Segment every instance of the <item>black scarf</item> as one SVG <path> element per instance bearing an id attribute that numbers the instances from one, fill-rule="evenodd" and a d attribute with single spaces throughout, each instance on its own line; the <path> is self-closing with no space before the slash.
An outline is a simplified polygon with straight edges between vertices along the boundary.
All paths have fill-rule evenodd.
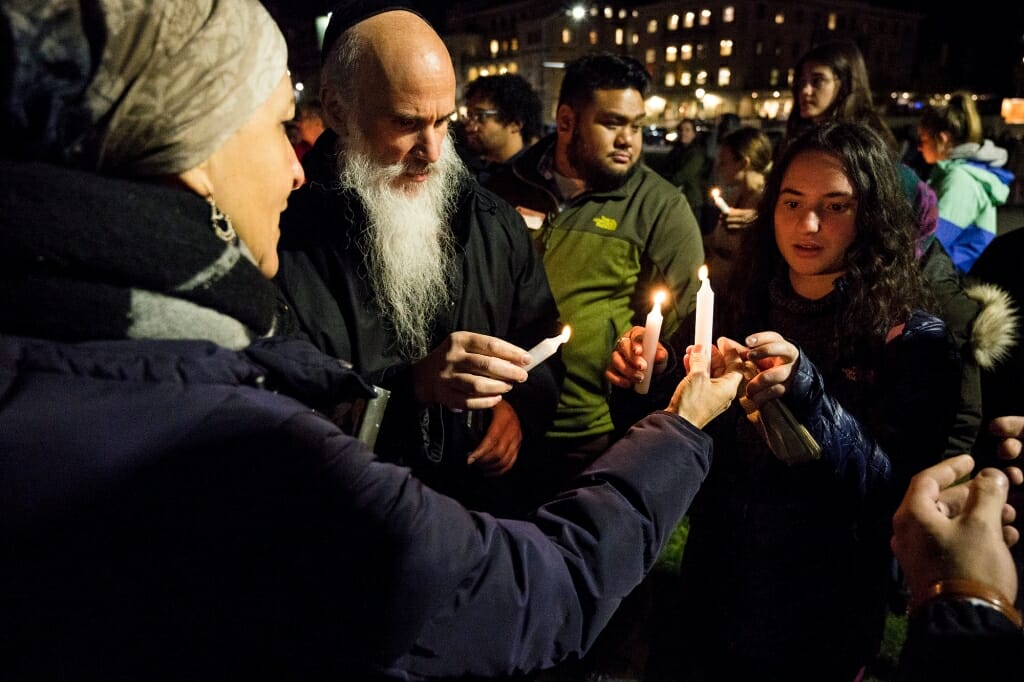
<path id="1" fill-rule="evenodd" d="M 202 198 L 184 189 L 110 178 L 40 163 L 0 162 L 0 293 L 0 332 L 65 341 L 141 338 L 205 339 L 238 350 L 252 339 L 273 334 L 276 308 L 275 291 L 247 255 L 243 245 L 226 243 L 214 235 L 210 225 L 210 207 Z"/>

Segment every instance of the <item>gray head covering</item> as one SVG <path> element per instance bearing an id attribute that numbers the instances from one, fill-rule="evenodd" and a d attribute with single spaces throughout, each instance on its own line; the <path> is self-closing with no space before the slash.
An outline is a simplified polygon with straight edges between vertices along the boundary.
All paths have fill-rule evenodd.
<path id="1" fill-rule="evenodd" d="M 204 161 L 239 128 L 268 97 L 287 71 L 287 46 L 276 24 L 258 0 L 16 0 L 2 0 L 0 24 L 14 56 L 6 79 L 10 90 L 3 93 L 5 133 L 28 131 L 31 144 L 21 143 L 22 155 L 63 158 L 67 162 L 108 173 L 130 176 L 169 174 L 187 170 Z"/>
<path id="2" fill-rule="evenodd" d="M 265 101 L 287 71 L 287 45 L 274 21 L 258 0 L 101 0 L 109 36 L 99 66 L 85 94 L 86 105 L 98 127 L 92 146 L 96 169 L 134 175 L 174 173 L 192 168 L 208 158 Z"/>

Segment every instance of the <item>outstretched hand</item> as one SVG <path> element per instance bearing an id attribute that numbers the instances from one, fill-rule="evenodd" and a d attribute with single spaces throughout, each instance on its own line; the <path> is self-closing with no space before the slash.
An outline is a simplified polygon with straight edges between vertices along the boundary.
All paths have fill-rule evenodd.
<path id="1" fill-rule="evenodd" d="M 776 332 L 766 331 L 750 335 L 746 339 L 746 351 L 740 353 L 759 370 L 751 377 L 748 364 L 748 381 L 745 387 L 745 393 L 740 399 L 745 410 L 749 413 L 769 401 L 783 396 L 788 388 L 799 354 L 798 348 Z"/>
<path id="2" fill-rule="evenodd" d="M 1014 508 L 1006 503 L 1011 479 L 995 468 L 986 468 L 968 482 L 956 484 L 973 470 L 974 460 L 970 455 L 958 455 L 924 470 L 913 477 L 903 500 L 894 516 L 891 546 L 904 572 L 912 597 L 926 594 L 929 586 L 940 580 L 961 579 L 976 581 L 991 586 L 1012 602 L 1016 597 L 1018 584 L 1015 566 L 1009 549 L 1019 538 L 1019 532 L 1011 524 L 1015 518 Z M 1007 471 L 1015 484 L 1021 483 L 1021 470 L 1015 468 Z"/>
<path id="3" fill-rule="evenodd" d="M 471 332 L 459 331 L 451 334 L 436 349 L 413 366 L 416 399 L 423 405 L 440 404 L 452 409 L 484 409 L 494 407 L 515 384 L 525 382 L 529 376 L 524 368 L 530 361 L 529 353 L 517 346 L 496 337 Z"/>
<path id="4" fill-rule="evenodd" d="M 739 346 L 723 337 L 721 349 L 713 346 L 710 354 L 702 353 L 699 345 L 689 347 L 683 362 L 688 371 L 686 376 L 678 385 L 667 409 L 674 412 L 699 428 L 703 428 L 709 422 L 727 409 L 736 396 L 741 379 L 743 362 L 739 354 Z"/>

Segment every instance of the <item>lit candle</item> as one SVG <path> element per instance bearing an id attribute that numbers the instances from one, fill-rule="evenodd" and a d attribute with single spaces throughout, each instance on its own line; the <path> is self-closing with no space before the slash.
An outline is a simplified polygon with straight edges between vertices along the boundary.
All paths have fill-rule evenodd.
<path id="1" fill-rule="evenodd" d="M 665 290 L 660 290 L 655 293 L 652 308 L 647 316 L 643 338 L 643 357 L 646 362 L 646 368 L 643 379 L 640 383 L 635 385 L 635 391 L 640 394 L 648 393 L 653 373 L 654 361 L 663 322 L 663 316 L 661 312 L 661 306 L 666 296 Z"/>
<path id="2" fill-rule="evenodd" d="M 528 371 L 536 366 L 554 354 L 559 347 L 569 339 L 571 332 L 570 326 L 566 325 L 563 329 L 561 334 L 543 340 L 527 352 L 531 357 L 531 362 L 524 368 Z"/>
<path id="3" fill-rule="evenodd" d="M 714 310 L 714 293 L 711 288 L 708 276 L 708 269 L 706 265 L 702 265 L 699 270 L 698 275 L 701 285 L 697 293 L 694 344 L 699 344 L 703 346 L 706 357 L 710 358 L 712 340 L 712 325 Z"/>
<path id="4" fill-rule="evenodd" d="M 711 195 L 714 202 L 718 208 L 723 214 L 728 215 L 730 211 L 730 207 L 721 195 L 721 193 L 718 187 L 711 188 Z"/>

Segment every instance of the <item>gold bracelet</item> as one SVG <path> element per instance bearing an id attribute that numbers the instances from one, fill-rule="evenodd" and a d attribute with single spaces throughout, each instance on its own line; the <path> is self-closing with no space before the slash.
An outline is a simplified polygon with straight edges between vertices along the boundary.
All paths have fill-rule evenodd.
<path id="1" fill-rule="evenodd" d="M 1021 613 L 1014 607 L 1013 603 L 998 591 L 989 585 L 969 579 L 948 579 L 937 581 L 928 587 L 925 593 L 913 601 L 907 613 L 913 614 L 929 602 L 940 599 L 950 599 L 979 600 L 997 610 L 1012 622 L 1018 629 L 1024 626 Z"/>

